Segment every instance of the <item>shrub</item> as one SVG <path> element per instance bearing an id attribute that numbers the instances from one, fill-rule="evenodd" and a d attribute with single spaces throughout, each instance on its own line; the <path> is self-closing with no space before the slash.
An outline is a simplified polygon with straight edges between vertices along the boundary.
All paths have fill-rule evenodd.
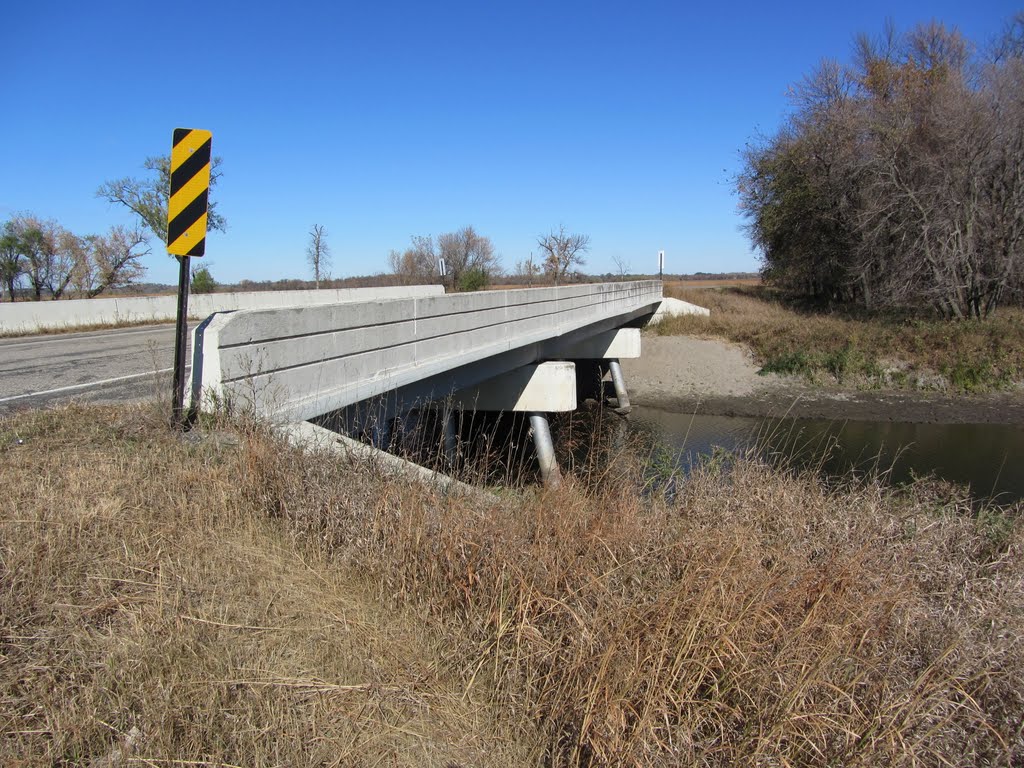
<path id="1" fill-rule="evenodd" d="M 207 267 L 202 267 L 192 271 L 191 292 L 198 294 L 204 294 L 216 292 L 217 284 Z"/>
<path id="2" fill-rule="evenodd" d="M 466 270 L 459 278 L 457 289 L 462 292 L 469 292 L 481 290 L 489 284 L 489 276 L 487 272 L 478 268 Z"/>

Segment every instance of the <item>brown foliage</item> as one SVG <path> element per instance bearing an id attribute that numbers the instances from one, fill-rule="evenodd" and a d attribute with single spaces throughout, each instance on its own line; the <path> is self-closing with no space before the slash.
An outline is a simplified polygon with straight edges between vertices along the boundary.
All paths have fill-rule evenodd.
<path id="1" fill-rule="evenodd" d="M 443 259 L 446 271 L 443 282 L 457 290 L 466 274 L 475 271 L 489 278 L 501 273 L 499 261 L 490 238 L 481 235 L 472 227 L 465 227 L 460 230 L 439 235 L 436 240 L 430 236 L 412 236 L 412 246 L 403 252 L 391 251 L 388 258 L 391 270 L 403 283 L 411 284 L 442 281 L 438 263 Z"/>
<path id="2" fill-rule="evenodd" d="M 1024 623 L 1021 510 L 973 509 L 950 489 L 927 483 L 897 494 L 874 482 L 829 490 L 810 476 L 790 476 L 753 461 L 713 462 L 694 474 L 674 498 L 644 497 L 628 479 L 642 463 L 621 465 L 594 493 L 569 483 L 558 493 L 525 492 L 506 499 L 450 495 L 388 475 L 372 465 L 296 453 L 260 429 L 221 424 L 181 441 L 143 410 L 69 408 L 0 421 L 0 454 L 7 491 L 0 505 L 0 629 L 5 663 L 0 668 L 0 696 L 6 713 L 3 761 L 27 764 L 191 761 L 209 764 L 588 765 L 877 765 L 1013 764 L 1023 759 Z"/>
<path id="3" fill-rule="evenodd" d="M 827 61 L 793 92 L 797 110 L 787 127 L 762 145 L 748 148 L 738 187 L 753 242 L 764 252 L 765 276 L 782 286 L 830 301 L 855 301 L 869 308 L 933 306 L 948 318 L 985 317 L 1002 301 L 1019 296 L 1024 288 L 1024 61 L 1019 50 L 1005 46 L 985 58 L 972 57 L 969 44 L 956 32 L 932 22 L 899 37 L 890 28 L 880 41 L 859 37 L 854 65 L 848 68 Z"/>
<path id="4" fill-rule="evenodd" d="M 1016 390 L 1024 379 L 1024 311 L 1009 307 L 994 317 L 951 324 L 938 318 L 837 312 L 827 313 L 802 310 L 777 290 L 751 286 L 718 290 L 689 289 L 679 284 L 668 284 L 665 293 L 711 309 L 710 316 L 680 316 L 657 325 L 653 332 L 663 335 L 684 334 L 714 336 L 748 345 L 761 367 L 785 373 L 785 361 L 791 361 L 790 371 L 815 380 L 860 386 L 917 389 L 945 388 L 951 390 Z"/>

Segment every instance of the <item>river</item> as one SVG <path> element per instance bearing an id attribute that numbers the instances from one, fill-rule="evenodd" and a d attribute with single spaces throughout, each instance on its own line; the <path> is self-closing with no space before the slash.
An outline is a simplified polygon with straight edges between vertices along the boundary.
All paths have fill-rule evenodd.
<path id="1" fill-rule="evenodd" d="M 866 473 L 878 469 L 886 472 L 890 483 L 901 484 L 928 474 L 969 487 L 972 497 L 1010 503 L 1024 499 L 1024 427 L 994 424 L 937 424 L 799 419 L 766 419 L 680 414 L 649 407 L 635 407 L 628 418 L 629 430 L 643 439 L 669 448 L 684 471 L 718 447 L 730 451 L 753 450 L 763 457 L 799 467 L 813 467 L 829 476 L 842 476 L 852 471 Z"/>

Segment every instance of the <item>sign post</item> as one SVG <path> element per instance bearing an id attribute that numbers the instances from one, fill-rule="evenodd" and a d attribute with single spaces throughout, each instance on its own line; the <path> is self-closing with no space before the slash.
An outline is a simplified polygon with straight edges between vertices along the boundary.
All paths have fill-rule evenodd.
<path id="1" fill-rule="evenodd" d="M 172 423 L 183 426 L 183 413 L 187 335 L 187 315 L 190 273 L 190 256 L 204 256 L 208 213 L 208 197 L 212 156 L 212 133 L 205 130 L 177 128 L 173 133 L 170 169 L 170 190 L 168 204 L 167 250 L 169 254 L 176 256 L 179 262 L 179 285 L 177 309 L 172 401 Z"/>

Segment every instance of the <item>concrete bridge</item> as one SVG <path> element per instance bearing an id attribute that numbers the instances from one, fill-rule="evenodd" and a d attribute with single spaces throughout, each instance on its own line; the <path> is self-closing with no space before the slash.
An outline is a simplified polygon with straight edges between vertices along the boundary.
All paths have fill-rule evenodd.
<path id="1" fill-rule="evenodd" d="M 192 406 L 208 410 L 226 406 L 252 412 L 280 423 L 300 423 L 340 412 L 351 430 L 371 433 L 375 444 L 388 445 L 390 425 L 405 413 L 440 403 L 485 411 L 520 411 L 529 413 L 540 464 L 546 483 L 559 482 L 545 414 L 576 409 L 579 393 L 605 369 L 610 370 L 620 409 L 628 410 L 628 395 L 617 360 L 641 355 L 639 327 L 663 315 L 707 310 L 664 297 L 660 281 L 637 281 L 359 301 L 326 305 L 244 310 L 212 315 L 194 331 Z"/>

